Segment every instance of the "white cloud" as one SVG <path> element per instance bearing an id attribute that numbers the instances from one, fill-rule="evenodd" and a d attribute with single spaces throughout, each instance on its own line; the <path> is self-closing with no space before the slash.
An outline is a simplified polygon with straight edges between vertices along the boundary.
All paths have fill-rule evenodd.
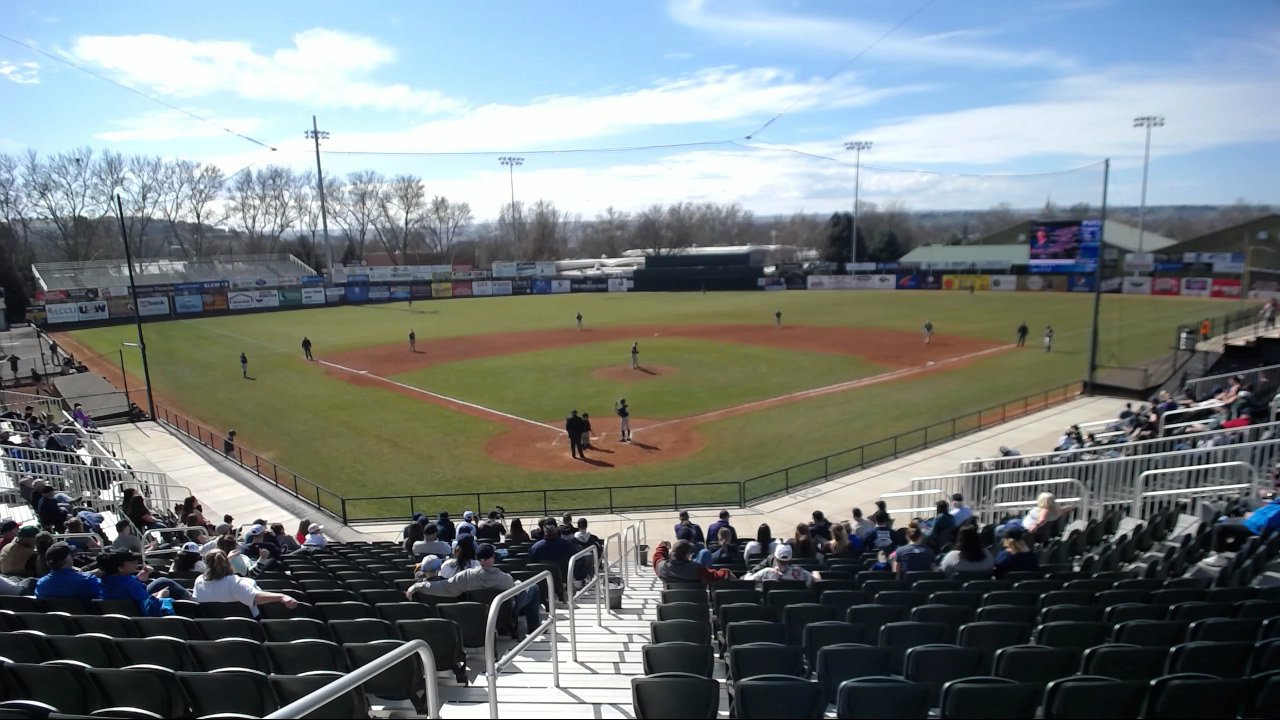
<path id="1" fill-rule="evenodd" d="M 190 41 L 159 35 L 107 36 L 79 36 L 70 53 L 73 58 L 108 71 L 123 82 L 175 97 L 202 97 L 218 93 L 231 93 L 249 100 L 290 102 L 336 107 L 437 112 L 459 109 L 460 103 L 435 91 L 416 89 L 400 83 L 379 83 L 368 77 L 394 60 L 394 51 L 371 38 L 325 29 L 312 29 L 293 35 L 293 47 L 280 48 L 267 55 L 240 41 Z"/>
<path id="2" fill-rule="evenodd" d="M 12 82 L 19 84 L 40 84 L 40 79 L 38 73 L 40 66 L 35 62 L 14 62 L 0 59 L 0 76 Z"/>
<path id="3" fill-rule="evenodd" d="M 959 30 L 924 38 L 914 35 L 906 26 L 881 39 L 892 26 L 872 22 L 843 20 L 827 17 L 775 13 L 753 9 L 741 3 L 724 4 L 701 0 L 668 0 L 668 13 L 673 20 L 687 27 L 721 37 L 748 42 L 765 41 L 783 46 L 821 49 L 845 57 L 875 42 L 872 52 L 877 60 L 892 60 L 897 62 L 994 67 L 1029 66 L 1071 67 L 1074 61 L 1057 51 L 1012 51 L 997 47 L 951 41 L 955 36 L 984 34 L 984 30 Z"/>
<path id="4" fill-rule="evenodd" d="M 262 125 L 260 118 L 225 118 L 197 111 L 202 117 L 206 117 L 209 122 L 202 122 L 175 110 L 148 112 L 144 115 L 112 122 L 121 129 L 100 132 L 93 135 L 96 139 L 115 142 L 136 140 L 159 141 L 192 138 L 217 138 L 226 136 L 224 127 L 239 133 L 251 133 Z"/>

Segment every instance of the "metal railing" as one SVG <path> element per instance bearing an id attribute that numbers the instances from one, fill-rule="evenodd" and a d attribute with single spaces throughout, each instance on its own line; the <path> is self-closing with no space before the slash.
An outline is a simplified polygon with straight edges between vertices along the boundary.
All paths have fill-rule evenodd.
<path id="1" fill-rule="evenodd" d="M 1038 496 L 1045 488 L 1068 484 L 1077 492 L 1077 497 L 1056 497 L 1057 502 L 1075 502 L 1080 517 L 1088 517 L 1089 507 L 1091 499 L 1089 491 L 1079 480 L 1072 478 L 1062 478 L 1053 480 L 1026 482 L 1004 483 L 996 485 L 992 490 L 992 503 L 981 509 L 977 513 L 984 523 L 996 522 L 1006 515 L 1005 510 L 1037 506 Z M 1036 488 L 1031 497 L 1005 501 L 1001 499 L 1003 489 Z"/>
<path id="2" fill-rule="evenodd" d="M 615 532 L 606 536 L 603 540 L 604 548 L 604 566 L 621 579 L 625 588 L 627 584 L 627 572 L 625 566 L 627 557 L 625 552 L 623 536 L 623 531 Z M 617 555 L 611 554 L 609 549 L 611 542 L 616 539 L 617 543 Z"/>
<path id="3" fill-rule="evenodd" d="M 1206 418 L 1199 418 L 1189 421 L 1174 423 L 1170 422 L 1171 419 L 1176 419 L 1190 415 L 1199 415 L 1207 411 L 1211 417 L 1214 410 L 1228 406 L 1223 401 L 1214 400 L 1198 406 L 1174 409 L 1161 414 L 1158 421 L 1157 433 L 1163 437 L 1167 430 L 1190 426 L 1203 422 Z"/>
<path id="4" fill-rule="evenodd" d="M 554 688 L 560 688 L 557 630 L 555 579 L 552 573 L 545 570 L 497 595 L 491 603 L 486 624 L 485 647 L 486 676 L 488 691 L 489 718 L 496 720 L 498 716 L 497 683 L 498 673 L 509 664 L 535 640 L 545 633 L 550 633 L 551 659 L 553 682 Z M 546 585 L 546 596 L 548 604 L 548 618 L 536 628 L 528 628 L 528 635 L 513 648 L 509 650 L 499 659 L 496 654 L 496 631 L 498 618 L 503 603 L 523 593 L 529 588 L 535 588 L 544 581 Z"/>
<path id="5" fill-rule="evenodd" d="M 0 390 L 0 408 L 7 409 L 22 409 L 29 405 L 39 413 L 51 418 L 58 417 L 63 408 L 63 402 L 61 398 L 37 394 L 26 393 L 12 390 Z"/>
<path id="6" fill-rule="evenodd" d="M 1136 483 L 1137 490 L 1129 513 L 1135 517 L 1147 517 L 1172 501 L 1180 498 L 1220 494 L 1224 489 L 1249 490 L 1255 497 L 1260 489 L 1259 476 L 1257 469 L 1245 462 L 1232 461 L 1212 463 L 1184 468 L 1150 470 L 1140 474 Z M 1226 479 L 1230 485 L 1224 485 L 1219 482 Z"/>
<path id="7" fill-rule="evenodd" d="M 180 551 L 181 546 L 164 549 L 154 549 L 149 552 L 147 550 L 147 538 L 155 534 L 158 541 L 163 541 L 162 535 L 166 533 L 183 533 L 185 538 L 185 532 L 192 530 L 198 530 L 206 533 L 207 528 L 200 526 L 181 526 L 179 527 L 149 529 L 140 531 L 140 542 L 143 548 L 141 555 L 143 564 L 145 567 L 148 555 L 154 556 L 158 555 L 162 556 L 175 555 Z"/>
<path id="8" fill-rule="evenodd" d="M 425 640 L 417 639 L 408 641 L 370 663 L 355 669 L 330 683 L 266 716 L 263 720 L 281 720 L 305 717 L 346 693 L 351 691 L 411 656 L 417 654 L 422 664 L 427 705 L 426 718 L 438 718 L 441 704 L 434 657 L 430 646 Z"/>
<path id="9" fill-rule="evenodd" d="M 589 545 L 569 559 L 567 583 L 567 606 L 569 615 L 571 655 L 573 662 L 578 662 L 575 609 L 576 601 L 590 590 L 595 592 L 596 606 L 596 625 L 603 628 L 603 614 L 604 600 L 608 592 L 608 563 L 602 564 L 598 548 L 594 545 Z M 590 558 L 592 564 L 590 578 L 577 592 L 573 590 L 579 560 Z"/>
<path id="10" fill-rule="evenodd" d="M 930 497 L 935 496 L 939 499 L 946 499 L 950 496 L 940 490 L 935 488 L 927 488 L 881 494 L 880 498 L 886 500 L 900 498 Z M 886 512 L 891 515 L 898 513 L 918 513 L 927 511 L 932 512 L 936 507 L 936 500 L 935 504 L 919 507 L 891 508 L 886 507 Z"/>
<path id="11" fill-rule="evenodd" d="M 1228 385 L 1231 378 L 1240 377 L 1244 378 L 1242 384 L 1249 384 L 1257 387 L 1262 379 L 1268 375 L 1274 377 L 1280 374 L 1280 363 L 1247 370 L 1242 370 L 1203 377 L 1193 380 L 1189 380 L 1185 385 L 1185 389 L 1189 397 L 1197 399 L 1203 399 L 1215 388 L 1224 388 Z"/>
<path id="12" fill-rule="evenodd" d="M 622 531 L 621 546 L 621 560 L 623 583 L 624 587 L 630 587 L 627 558 L 641 546 L 641 529 L 645 527 L 645 521 L 641 520 L 639 523 L 628 526 Z M 637 553 L 635 558 L 638 565 L 643 561 Z M 627 542 L 629 536 L 632 540 L 631 544 Z"/>
<path id="13" fill-rule="evenodd" d="M 1139 491 L 1138 478 L 1142 473 L 1153 470 L 1179 470 L 1218 463 L 1242 462 L 1261 472 L 1267 472 L 1280 458 L 1280 438 L 1193 448 L 1179 451 L 1068 462 L 912 479 L 912 489 L 939 489 L 948 494 L 962 493 L 976 509 L 992 504 L 995 485 L 1015 482 L 1043 482 L 1062 479 L 1078 479 L 1090 493 L 1089 517 L 1099 519 L 1113 506 L 1120 505 L 1128 509 Z M 1191 487 L 1183 483 L 1179 488 Z"/>

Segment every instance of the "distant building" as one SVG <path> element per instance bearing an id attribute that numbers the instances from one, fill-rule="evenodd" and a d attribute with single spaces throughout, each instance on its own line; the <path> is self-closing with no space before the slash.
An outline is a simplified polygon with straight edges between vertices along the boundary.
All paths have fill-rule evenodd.
<path id="1" fill-rule="evenodd" d="M 1262 217 L 1220 230 L 1164 248 L 1161 253 L 1172 257 L 1188 253 L 1247 253 L 1250 267 L 1257 269 L 1280 270 L 1280 214 L 1273 213 Z"/>

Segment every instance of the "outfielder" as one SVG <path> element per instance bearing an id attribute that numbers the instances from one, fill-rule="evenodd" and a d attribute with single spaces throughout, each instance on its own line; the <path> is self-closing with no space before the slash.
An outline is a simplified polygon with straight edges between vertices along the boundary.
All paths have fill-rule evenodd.
<path id="1" fill-rule="evenodd" d="M 620 432 L 623 442 L 630 442 L 631 438 L 631 434 L 629 418 L 630 413 L 625 398 L 621 398 L 615 407 L 615 411 L 620 419 Z"/>
<path id="2" fill-rule="evenodd" d="M 928 319 L 923 326 L 923 332 L 924 344 L 930 344 L 934 328 L 933 324 Z"/>
<path id="3" fill-rule="evenodd" d="M 775 311 L 775 319 L 776 327 L 781 328 L 782 326 L 782 314 L 780 310 Z"/>
<path id="4" fill-rule="evenodd" d="M 1054 335 L 1054 331 L 1051 325 L 1047 325 L 1044 332 L 1043 343 L 1046 352 L 1050 352 L 1052 347 L 1052 343 Z"/>
<path id="5" fill-rule="evenodd" d="M 409 346 L 411 352 L 416 352 L 416 334 L 412 329 L 408 336 Z"/>
<path id="6" fill-rule="evenodd" d="M 242 370 L 242 378 L 248 379 L 247 371 L 248 365 L 248 359 L 246 353 L 242 352 L 240 355 L 239 359 Z"/>

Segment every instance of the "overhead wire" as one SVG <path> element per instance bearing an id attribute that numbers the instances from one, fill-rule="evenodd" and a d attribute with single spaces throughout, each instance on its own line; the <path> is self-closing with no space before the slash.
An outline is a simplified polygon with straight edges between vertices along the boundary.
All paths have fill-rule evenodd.
<path id="1" fill-rule="evenodd" d="M 878 165 L 864 162 L 858 163 L 844 159 L 781 145 L 753 145 L 736 141 L 731 144 L 747 149 L 783 152 L 834 163 L 849 167 L 860 165 L 862 169 L 869 169 L 890 172 L 920 174 L 953 177 L 988 178 L 1008 178 L 1050 176 L 1072 173 L 1100 166 L 1104 161 L 1100 160 L 1092 161 L 1079 166 L 1047 171 L 1019 173 L 988 173 L 954 172 Z"/>
<path id="2" fill-rule="evenodd" d="M 628 152 L 737 144 L 733 139 L 630 146 L 544 149 L 540 150 L 483 150 L 461 151 L 383 151 L 361 150 L 331 150 L 321 149 L 321 154 L 340 155 L 426 156 L 459 157 L 473 156 L 518 155 L 543 155 L 589 153 L 611 153 Z"/>

